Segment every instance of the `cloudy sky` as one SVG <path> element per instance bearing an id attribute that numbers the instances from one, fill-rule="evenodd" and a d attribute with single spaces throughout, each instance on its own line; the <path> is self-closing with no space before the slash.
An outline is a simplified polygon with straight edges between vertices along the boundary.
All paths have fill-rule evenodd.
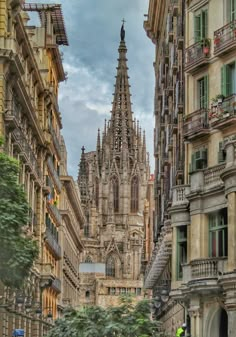
<path id="1" fill-rule="evenodd" d="M 68 81 L 60 85 L 59 104 L 62 115 L 63 126 L 62 133 L 65 139 L 68 153 L 68 172 L 76 178 L 82 145 L 89 151 L 94 150 L 96 146 L 97 128 L 103 128 L 105 118 L 109 120 L 114 89 L 120 34 L 121 20 L 125 18 L 126 41 L 129 72 L 134 116 L 140 120 L 141 127 L 146 130 L 147 138 L 147 144 L 153 170 L 153 134 L 154 120 L 153 116 L 154 88 L 154 72 L 153 68 L 154 54 L 154 45 L 147 37 L 143 27 L 144 15 L 148 10 L 148 0 L 61 0 L 57 1 L 47 0 L 37 0 L 41 3 L 61 3 L 69 42 L 69 47 L 62 48 L 64 55 L 64 67 L 68 74 Z"/>

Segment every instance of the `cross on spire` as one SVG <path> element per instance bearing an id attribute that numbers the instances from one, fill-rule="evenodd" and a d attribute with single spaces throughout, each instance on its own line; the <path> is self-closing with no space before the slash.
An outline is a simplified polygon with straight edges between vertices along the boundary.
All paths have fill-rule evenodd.
<path id="1" fill-rule="evenodd" d="M 124 17 L 122 20 L 123 26 L 126 21 L 125 22 Z"/>

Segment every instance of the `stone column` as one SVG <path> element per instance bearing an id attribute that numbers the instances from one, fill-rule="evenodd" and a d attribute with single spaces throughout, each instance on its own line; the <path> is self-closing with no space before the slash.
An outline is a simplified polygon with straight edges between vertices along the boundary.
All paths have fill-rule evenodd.
<path id="1" fill-rule="evenodd" d="M 191 324 L 191 333 L 190 331 L 191 336 L 196 337 L 201 337 L 203 336 L 203 332 L 202 330 L 203 326 L 202 321 L 203 321 L 202 316 L 202 310 L 199 298 L 192 298 L 191 301 L 190 307 L 188 310 L 189 316 L 190 314 Z"/>
<path id="2" fill-rule="evenodd" d="M 236 272 L 235 269 L 232 273 L 228 273 L 222 276 L 219 281 L 223 288 L 225 295 L 225 300 L 224 302 L 225 306 L 228 316 L 228 337 L 235 337 L 236 325 Z"/>

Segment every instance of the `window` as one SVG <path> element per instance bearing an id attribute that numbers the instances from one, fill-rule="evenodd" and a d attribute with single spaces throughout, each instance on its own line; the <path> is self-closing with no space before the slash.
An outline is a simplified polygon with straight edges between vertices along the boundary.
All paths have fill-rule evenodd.
<path id="1" fill-rule="evenodd" d="M 198 108 L 201 109 L 208 109 L 208 77 L 207 75 L 202 78 L 198 80 L 197 84 L 198 94 Z"/>
<path id="2" fill-rule="evenodd" d="M 124 295 L 125 293 L 126 295 L 126 288 L 120 288 L 120 294 Z"/>
<path id="3" fill-rule="evenodd" d="M 225 64 L 221 69 L 221 93 L 226 97 L 231 95 L 235 93 L 236 88 L 235 79 L 236 74 L 235 69 L 235 62 L 234 62 L 230 64 Z"/>
<path id="4" fill-rule="evenodd" d="M 195 42 L 198 42 L 204 39 L 205 38 L 207 38 L 208 32 L 208 12 L 205 8 L 204 10 L 202 10 L 196 14 L 195 13 L 194 22 L 194 36 Z"/>
<path id="5" fill-rule="evenodd" d="M 113 188 L 113 202 L 114 212 L 118 212 L 119 210 L 119 183 L 118 178 L 114 176 L 112 180 Z"/>
<path id="6" fill-rule="evenodd" d="M 112 287 L 109 287 L 108 290 L 108 295 L 116 295 L 116 288 Z"/>
<path id="7" fill-rule="evenodd" d="M 226 208 L 219 211 L 220 212 L 215 212 L 209 215 L 209 252 L 210 257 L 220 257 L 227 256 L 227 242 L 228 244 L 227 237 L 227 210 Z"/>
<path id="8" fill-rule="evenodd" d="M 139 201 L 138 203 L 139 196 L 139 192 L 138 177 L 136 176 L 132 178 L 131 183 L 131 212 L 133 212 L 133 213 L 138 211 Z"/>
<path id="9" fill-rule="evenodd" d="M 90 291 L 86 291 L 85 294 L 85 298 L 88 299 L 90 298 Z"/>
<path id="10" fill-rule="evenodd" d="M 186 263 L 187 261 L 187 226 L 181 226 L 177 228 L 177 279 L 181 279 L 183 277 L 183 273 L 182 264 Z"/>
<path id="11" fill-rule="evenodd" d="M 106 276 L 113 277 L 115 277 L 115 261 L 113 257 L 111 256 L 110 255 L 107 259 L 106 264 Z"/>
<path id="12" fill-rule="evenodd" d="M 208 152 L 206 148 L 201 148 L 193 153 L 192 156 L 190 168 L 190 172 L 193 172 L 197 170 L 206 168 L 207 167 L 208 157 Z"/>
<path id="13" fill-rule="evenodd" d="M 89 230 L 89 224 L 85 224 L 84 227 L 84 235 L 85 237 L 89 237 L 89 233 L 90 235 Z"/>
<path id="14" fill-rule="evenodd" d="M 224 149 L 224 142 L 222 141 L 223 142 L 219 142 L 219 146 L 218 159 L 218 163 L 220 163 L 225 162 L 226 158 L 226 151 Z"/>
<path id="15" fill-rule="evenodd" d="M 141 288 L 136 288 L 135 291 L 136 295 L 139 296 L 141 295 Z"/>

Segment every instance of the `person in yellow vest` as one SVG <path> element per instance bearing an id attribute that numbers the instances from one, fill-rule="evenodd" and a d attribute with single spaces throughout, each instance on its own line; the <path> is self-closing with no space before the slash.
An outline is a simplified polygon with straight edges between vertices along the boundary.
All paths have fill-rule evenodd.
<path id="1" fill-rule="evenodd" d="M 184 324 L 183 322 L 182 326 L 177 329 L 176 333 L 176 337 L 184 337 L 185 335 L 185 331 L 187 327 L 185 322 Z"/>

